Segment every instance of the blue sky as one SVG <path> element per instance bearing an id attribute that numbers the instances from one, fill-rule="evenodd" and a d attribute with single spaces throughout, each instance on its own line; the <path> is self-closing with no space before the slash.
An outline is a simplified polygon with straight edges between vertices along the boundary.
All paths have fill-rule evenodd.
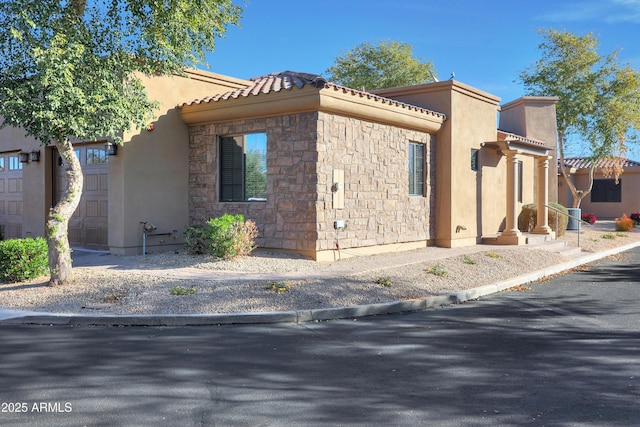
<path id="1" fill-rule="evenodd" d="M 640 0 L 385 0 L 248 0 L 241 22 L 242 28 L 231 27 L 226 38 L 219 40 L 215 51 L 206 58 L 212 71 L 241 78 L 255 77 L 273 72 L 289 70 L 321 74 L 334 63 L 335 58 L 360 43 L 390 40 L 408 43 L 413 46 L 415 56 L 432 61 L 440 78 L 446 79 L 455 71 L 456 80 L 501 97 L 503 104 L 524 95 L 523 87 L 515 81 L 519 72 L 540 58 L 537 48 L 542 39 L 536 30 L 552 28 L 583 34 L 593 32 L 601 41 L 600 53 L 608 53 L 616 48 L 621 62 L 629 62 L 636 70 L 640 70 Z"/>

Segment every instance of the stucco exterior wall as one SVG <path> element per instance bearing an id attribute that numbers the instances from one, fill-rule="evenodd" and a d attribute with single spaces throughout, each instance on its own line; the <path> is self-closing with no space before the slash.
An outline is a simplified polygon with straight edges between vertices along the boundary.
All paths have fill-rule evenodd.
<path id="1" fill-rule="evenodd" d="M 10 127 L 0 128 L 0 153 L 6 157 L 9 154 L 17 155 L 18 152 L 30 152 L 34 150 L 40 151 L 40 162 L 23 163 L 22 176 L 22 235 L 16 237 L 33 237 L 44 236 L 45 230 L 45 218 L 51 205 L 51 193 L 48 189 L 46 183 L 51 171 L 51 162 L 50 151 L 34 138 L 25 136 L 25 132 L 21 129 Z M 8 183 L 4 183 L 6 192 L 8 190 Z M 5 169 L 9 164 L 5 163 Z"/>
<path id="2" fill-rule="evenodd" d="M 627 167 L 624 171 L 620 178 L 622 184 L 621 195 L 621 202 L 617 203 L 609 202 L 591 202 L 591 194 L 587 195 L 582 201 L 580 207 L 582 213 L 594 213 L 598 219 L 611 219 L 618 218 L 625 214 L 629 215 L 635 212 L 640 212 L 640 171 L 640 167 Z M 572 207 L 572 199 L 570 191 L 563 178 L 559 178 L 560 184 L 558 188 L 559 198 L 559 202 L 567 207 Z M 572 179 L 578 189 L 588 188 L 589 180 L 588 172 L 585 168 L 572 175 Z M 594 175 L 594 179 L 609 179 L 597 171 Z"/>
<path id="3" fill-rule="evenodd" d="M 558 160 L 557 155 L 557 134 L 556 109 L 557 97 L 547 97 L 525 96 L 510 102 L 501 106 L 499 128 L 502 130 L 545 142 L 549 150 L 549 165 L 556 165 Z M 558 177 L 551 168 L 548 178 L 548 202 L 558 202 Z"/>
<path id="4" fill-rule="evenodd" d="M 187 77 L 175 76 L 141 77 L 150 99 L 158 101 L 160 107 L 155 111 L 156 119 L 151 122 L 154 130 L 133 130 L 124 134 L 125 146 L 119 147 L 118 154 L 109 158 L 109 247 L 113 254 L 136 254 L 141 252 L 142 228 L 140 222 L 147 221 L 158 227 L 153 233 L 173 233 L 169 236 L 147 237 L 147 252 L 183 242 L 183 233 L 189 222 L 188 194 L 189 188 L 189 146 L 188 129 L 180 117 L 175 107 L 180 102 L 245 86 L 249 82 L 202 71 L 188 70 Z"/>
<path id="5" fill-rule="evenodd" d="M 438 133 L 435 152 L 437 171 L 435 182 L 437 198 L 436 205 L 436 225 L 435 242 L 437 246 L 453 247 L 478 243 L 483 235 L 496 233 L 505 216 L 505 161 L 493 150 L 483 147 L 483 143 L 496 140 L 496 120 L 499 98 L 456 81 L 441 82 L 402 88 L 395 88 L 376 91 L 377 94 L 444 113 L 447 119 Z M 480 150 L 478 172 L 471 170 L 471 149 Z"/>

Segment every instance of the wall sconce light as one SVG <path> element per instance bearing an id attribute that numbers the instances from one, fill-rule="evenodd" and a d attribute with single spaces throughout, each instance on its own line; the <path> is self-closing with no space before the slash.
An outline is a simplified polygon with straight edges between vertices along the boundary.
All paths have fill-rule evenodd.
<path id="1" fill-rule="evenodd" d="M 30 154 L 30 160 L 33 162 L 39 162 L 40 160 L 40 151 L 38 150 L 32 150 Z"/>
<path id="2" fill-rule="evenodd" d="M 19 155 L 19 162 L 22 163 L 28 163 L 29 161 L 29 153 L 27 152 L 20 152 Z"/>
<path id="3" fill-rule="evenodd" d="M 109 142 L 105 144 L 105 149 L 107 153 L 109 156 L 113 156 L 117 155 L 117 148 L 118 148 L 117 144 L 114 144 Z"/>

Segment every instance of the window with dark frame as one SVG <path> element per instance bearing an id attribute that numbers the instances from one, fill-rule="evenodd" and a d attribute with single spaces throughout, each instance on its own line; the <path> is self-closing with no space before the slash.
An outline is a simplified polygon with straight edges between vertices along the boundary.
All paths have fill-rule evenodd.
<path id="1" fill-rule="evenodd" d="M 409 147 L 409 195 L 414 196 L 424 196 L 424 178 L 425 174 L 424 155 L 424 144 L 418 143 L 410 142 Z"/>
<path id="2" fill-rule="evenodd" d="M 517 201 L 518 203 L 522 203 L 523 199 L 523 162 L 518 160 L 517 167 Z"/>
<path id="3" fill-rule="evenodd" d="M 621 191 L 622 185 L 622 179 L 619 179 L 617 183 L 615 179 L 594 179 L 591 194 L 591 202 L 596 203 L 614 203 L 622 201 L 622 195 Z"/>
<path id="4" fill-rule="evenodd" d="M 220 201 L 226 202 L 233 201 L 266 201 L 266 184 L 267 180 L 266 165 L 266 133 L 245 134 L 247 135 L 223 136 L 219 137 L 220 163 Z"/>
<path id="5" fill-rule="evenodd" d="M 478 167 L 479 151 L 478 149 L 471 149 L 471 170 L 474 171 L 478 171 Z"/>

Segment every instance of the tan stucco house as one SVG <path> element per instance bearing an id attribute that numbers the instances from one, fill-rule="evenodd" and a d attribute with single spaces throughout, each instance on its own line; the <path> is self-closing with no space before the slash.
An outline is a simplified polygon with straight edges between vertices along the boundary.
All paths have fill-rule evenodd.
<path id="1" fill-rule="evenodd" d="M 191 69 L 187 77 L 156 77 L 145 80 L 150 96 L 163 104 L 157 119 L 148 130 L 125 135 L 126 144 L 109 157 L 104 141 L 76 143 L 86 177 L 82 204 L 71 223 L 70 236 L 73 246 L 106 249 L 115 254 L 134 254 L 142 252 L 143 222 L 156 226 L 147 233 L 146 246 L 148 251 L 172 248 L 182 243 L 184 228 L 224 213 L 242 213 L 259 227 L 258 246 L 295 251 L 323 261 L 367 253 L 401 250 L 434 245 L 449 247 L 479 244 L 484 237 L 503 244 L 522 244 L 525 240 L 515 221 L 523 203 L 539 203 L 539 217 L 534 233 L 550 235 L 544 205 L 557 199 L 557 174 L 549 172 L 549 164 L 556 165 L 555 98 L 525 97 L 501 106 L 497 97 L 454 80 L 369 92 L 348 89 L 312 74 L 285 72 L 244 80 Z M 43 235 L 45 216 L 64 180 L 57 177 L 57 153 L 23 137 L 17 129 L 3 129 L 0 136 L 0 180 L 0 224 L 4 224 L 6 238 Z M 33 152 L 40 152 L 40 160 L 19 161 Z"/>
<path id="2" fill-rule="evenodd" d="M 600 159 L 595 163 L 594 178 L 592 190 L 582 201 L 580 207 L 582 213 L 594 213 L 598 219 L 611 219 L 618 218 L 625 214 L 640 212 L 640 162 L 628 159 L 621 159 L 615 162 L 605 159 Z M 580 157 L 564 158 L 571 180 L 578 190 L 588 188 L 591 163 L 588 159 Z M 564 179 L 559 176 L 558 185 L 559 202 L 568 207 L 572 206 L 572 195 Z M 611 173 L 612 167 L 622 167 L 623 172 L 617 180 Z"/>

